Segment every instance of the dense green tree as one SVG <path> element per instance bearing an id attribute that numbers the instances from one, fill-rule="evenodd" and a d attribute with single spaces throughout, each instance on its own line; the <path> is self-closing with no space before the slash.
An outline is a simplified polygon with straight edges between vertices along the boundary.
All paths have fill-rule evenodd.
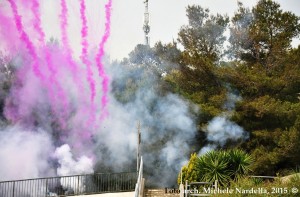
<path id="1" fill-rule="evenodd" d="M 180 62 L 181 60 L 181 51 L 178 49 L 177 44 L 174 40 L 172 43 L 164 44 L 163 44 L 160 42 L 156 43 L 154 47 L 154 51 L 155 55 L 159 58 L 159 62 L 163 67 L 170 66 L 167 68 L 171 69 L 176 68 Z"/>
<path id="2" fill-rule="evenodd" d="M 202 110 L 201 118 L 204 122 L 209 120 L 214 116 L 220 113 L 223 104 L 226 97 L 226 91 L 224 91 L 223 85 L 216 74 L 216 70 L 219 65 L 219 60 L 222 56 L 224 50 L 223 45 L 225 38 L 224 33 L 230 19 L 225 15 L 214 15 L 210 14 L 209 10 L 196 5 L 186 7 L 187 9 L 188 25 L 182 26 L 178 35 L 178 42 L 184 47 L 178 60 L 178 69 L 174 70 L 167 76 L 166 81 L 168 81 L 176 92 L 179 93 L 199 106 Z"/>
<path id="3" fill-rule="evenodd" d="M 232 20 L 233 25 L 231 28 L 231 35 L 230 42 L 231 42 L 236 55 L 241 59 L 252 64 L 257 63 L 262 64 L 264 68 L 269 69 L 280 65 L 286 54 L 287 50 L 291 48 L 291 42 L 294 37 L 299 36 L 300 27 L 299 24 L 299 17 L 290 12 L 286 12 L 281 9 L 279 4 L 271 0 L 260 0 L 250 13 L 249 9 L 243 7 L 243 5 L 239 2 L 239 8 Z"/>
<path id="4" fill-rule="evenodd" d="M 246 8 L 239 2 L 239 8 L 232 20 L 231 34 L 230 41 L 232 45 L 231 48 L 235 58 L 231 63 L 219 70 L 221 78 L 228 83 L 234 89 L 239 91 L 243 99 L 237 105 L 233 118 L 236 122 L 250 132 L 250 137 L 248 141 L 241 146 L 252 152 L 256 161 L 253 169 L 255 174 L 274 175 L 279 171 L 286 168 L 293 168 L 299 165 L 299 156 L 295 153 L 300 151 L 296 143 L 299 139 L 300 128 L 296 126 L 298 121 L 300 112 L 298 94 L 300 91 L 300 78 L 299 49 L 291 49 L 292 38 L 299 36 L 299 17 L 290 12 L 286 12 L 281 9 L 279 4 L 270 0 L 260 0 L 252 10 Z"/>
<path id="5" fill-rule="evenodd" d="M 151 46 L 146 45 L 138 44 L 133 51 L 129 53 L 129 58 L 123 60 L 123 63 L 138 65 L 147 65 L 156 64 L 158 61 L 152 48 L 149 47 Z"/>
<path id="6" fill-rule="evenodd" d="M 200 57 L 208 59 L 212 61 L 218 60 L 222 54 L 223 44 L 226 39 L 223 33 L 225 31 L 229 21 L 229 17 L 218 14 L 216 15 L 210 15 L 209 9 L 205 9 L 200 6 L 193 5 L 187 7 L 187 15 L 189 23 L 187 26 L 182 27 L 179 33 L 179 42 L 183 45 L 184 49 L 184 55 L 191 59 L 195 59 Z"/>
<path id="7" fill-rule="evenodd" d="M 297 145 L 300 131 L 298 124 L 299 120 L 300 66 L 300 47 L 292 50 L 291 43 L 293 38 L 299 36 L 299 17 L 290 12 L 283 11 L 278 3 L 270 0 L 260 0 L 253 9 L 245 8 L 242 3 L 238 2 L 238 9 L 231 21 L 230 31 L 231 35 L 229 40 L 231 44 L 230 49 L 231 59 L 227 62 L 221 62 L 222 53 L 223 35 L 221 30 L 227 26 L 226 20 L 223 15 L 222 23 L 215 22 L 218 17 L 209 15 L 209 11 L 197 6 L 190 6 L 187 10 L 189 25 L 182 27 L 179 33 L 179 42 L 184 47 L 181 56 L 179 69 L 173 71 L 166 79 L 176 91 L 200 106 L 199 125 L 202 129 L 211 118 L 223 112 L 228 90 L 233 90 L 239 93 L 242 99 L 236 103 L 236 107 L 230 119 L 243 127 L 250 135 L 249 139 L 239 146 L 252 153 L 255 159 L 254 174 L 261 175 L 274 175 L 279 171 L 288 167 L 293 168 L 298 165 L 300 157 L 295 153 L 300 151 Z M 212 23 L 219 27 L 211 36 L 208 29 L 214 29 Z M 214 43 L 210 40 L 214 36 Z M 286 139 L 291 143 L 284 143 Z"/>

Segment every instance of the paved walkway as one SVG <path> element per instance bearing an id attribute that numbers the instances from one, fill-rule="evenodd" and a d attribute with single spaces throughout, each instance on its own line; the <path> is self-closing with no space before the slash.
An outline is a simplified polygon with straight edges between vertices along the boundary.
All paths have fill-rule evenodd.
<path id="1" fill-rule="evenodd" d="M 135 192 L 123 192 L 121 193 L 107 193 L 103 194 L 89 195 L 84 195 L 80 197 L 134 197 Z"/>

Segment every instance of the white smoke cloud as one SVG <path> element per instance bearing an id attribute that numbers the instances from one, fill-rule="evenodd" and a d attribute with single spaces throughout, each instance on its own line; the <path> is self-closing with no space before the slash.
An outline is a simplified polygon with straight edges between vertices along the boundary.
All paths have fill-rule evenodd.
<path id="1" fill-rule="evenodd" d="M 92 159 L 85 156 L 82 156 L 76 160 L 74 159 L 70 148 L 68 144 L 65 144 L 60 147 L 56 148 L 54 155 L 57 159 L 60 166 L 57 169 L 57 175 L 62 176 L 73 175 L 90 174 L 94 172 L 93 167 L 93 163 Z M 67 189 L 66 193 L 75 191 L 80 192 L 84 192 L 85 188 L 84 181 L 85 181 L 85 177 L 81 177 L 79 180 L 79 177 L 62 177 L 60 180 L 62 186 L 66 189 Z"/>
<path id="2" fill-rule="evenodd" d="M 64 49 L 53 43 L 48 46 L 50 58 L 45 60 L 45 52 L 42 47 L 36 47 L 36 52 L 39 59 L 39 68 L 46 77 L 44 81 L 35 76 L 32 70 L 32 58 L 26 49 L 20 48 L 20 54 L 11 53 L 19 58 L 15 63 L 16 72 L 9 94 L 5 99 L 4 116 L 12 124 L 19 124 L 26 128 L 43 129 L 48 135 L 36 131 L 25 133 L 13 130 L 3 136 L 0 140 L 4 141 L 0 147 L 9 152 L 22 152 L 29 157 L 30 164 L 34 170 L 27 170 L 26 175 L 17 176 L 16 171 L 21 168 L 18 158 L 19 154 L 11 154 L 12 163 L 18 163 L 9 167 L 13 170 L 2 173 L 9 179 L 13 177 L 19 179 L 45 175 L 44 170 L 58 167 L 55 175 L 68 175 L 92 173 L 94 162 L 87 156 L 94 156 L 95 162 L 95 170 L 105 173 L 107 168 L 112 171 L 135 171 L 137 140 L 137 132 L 136 125 L 139 120 L 142 126 L 142 153 L 145 163 L 145 171 L 152 175 L 149 179 L 151 181 L 163 178 L 160 183 L 166 186 L 176 183 L 176 177 L 183 162 L 187 160 L 190 151 L 189 142 L 195 135 L 197 129 L 192 116 L 189 112 L 190 104 L 179 96 L 171 93 L 161 93 L 157 86 L 160 82 L 160 75 L 156 76 L 152 73 L 160 69 L 156 64 L 149 69 L 143 65 L 126 70 L 124 65 L 112 66 L 106 63 L 106 71 L 110 72 L 111 83 L 117 82 L 117 88 L 124 89 L 129 79 L 133 78 L 133 83 L 137 86 L 131 91 L 129 87 L 122 96 L 127 98 L 126 102 L 119 101 L 112 87 L 109 102 L 109 116 L 104 121 L 100 121 L 102 89 L 101 89 L 102 79 L 99 75 L 95 65 L 93 71 L 97 93 L 94 101 L 97 125 L 88 123 L 92 105 L 90 101 L 90 92 L 86 74 L 85 66 L 77 62 L 78 70 L 75 77 L 70 69 Z M 36 33 L 26 29 L 30 38 L 36 38 Z M 10 42 L 17 40 L 18 34 L 14 28 L 14 36 Z M 20 139 L 24 136 L 30 136 L 22 144 Z M 4 160 L 9 157 L 3 152 L 0 158 Z M 49 81 L 49 76 L 56 76 L 56 80 Z M 89 54 L 92 62 L 94 63 L 94 54 Z M 26 16 L 23 20 L 30 24 Z M 49 68 L 52 61 L 53 67 Z M 55 72 L 49 71 L 54 68 Z M 25 166 L 24 171 L 29 167 Z M 8 141 L 14 139 L 12 143 Z M 31 156 L 28 151 L 32 151 Z M 52 162 L 47 162 L 48 158 Z M 4 177 L 1 172 L 0 177 Z"/>
<path id="3" fill-rule="evenodd" d="M 112 88 L 115 92 L 121 89 L 121 95 L 127 99 L 124 103 L 117 100 L 114 94 L 111 95 L 109 109 L 110 115 L 102 124 L 96 135 L 98 165 L 98 169 L 102 169 L 108 168 L 114 171 L 121 171 L 136 170 L 137 128 L 137 123 L 141 122 L 141 134 L 142 138 L 141 149 L 141 154 L 144 159 L 144 168 L 148 183 L 157 184 L 156 180 L 160 179 L 160 184 L 166 186 L 171 186 L 176 182 L 176 178 L 181 167 L 188 159 L 190 152 L 190 142 L 196 134 L 196 126 L 192 116 L 189 111 L 190 104 L 179 96 L 171 93 L 161 94 L 155 89 L 155 85 L 159 82 L 159 78 L 142 66 L 138 68 L 126 68 L 126 65 L 119 65 L 116 67 L 113 66 L 109 69 L 113 80 L 112 84 Z M 133 92 L 128 91 L 125 87 L 127 83 L 132 80 L 136 87 Z"/>
<path id="4" fill-rule="evenodd" d="M 227 95 L 227 99 L 224 105 L 224 108 L 229 111 L 231 111 L 235 109 L 236 103 L 242 100 L 242 97 L 240 95 L 232 93 L 233 92 L 228 92 Z"/>
<path id="5" fill-rule="evenodd" d="M 225 117 L 220 116 L 212 119 L 209 123 L 207 127 L 207 139 L 212 142 L 216 142 L 222 146 L 230 139 L 235 141 L 239 139 L 244 138 L 246 135 L 244 129 L 235 123 L 229 120 Z"/>
<path id="6" fill-rule="evenodd" d="M 17 126 L 13 126 L 0 131 L 0 156 L 1 160 L 0 165 L 0 181 L 34 178 L 42 177 L 52 175 L 56 174 L 55 173 L 52 167 L 49 163 L 49 156 L 53 150 L 53 147 L 50 136 L 44 131 L 40 130 L 34 132 L 22 128 Z"/>
<path id="7" fill-rule="evenodd" d="M 200 150 L 198 154 L 199 155 L 203 155 L 208 152 L 216 149 L 217 147 L 217 145 L 213 144 L 209 144 L 207 145 Z"/>
<path id="8" fill-rule="evenodd" d="M 226 111 L 222 115 L 215 117 L 210 121 L 205 129 L 207 137 L 207 139 L 210 143 L 202 148 L 199 152 L 199 155 L 205 154 L 205 153 L 216 149 L 218 145 L 223 146 L 224 146 L 227 141 L 229 140 L 236 141 L 242 139 L 247 139 L 248 137 L 248 133 L 240 126 L 230 120 L 231 117 L 236 105 L 236 103 L 242 100 L 241 96 L 238 95 L 231 92 L 230 92 L 228 93 L 227 94 L 227 99 L 223 107 Z M 231 91 L 233 90 L 228 90 Z"/>
<path id="9" fill-rule="evenodd" d="M 57 174 L 60 176 L 74 175 L 85 174 L 89 174 L 94 172 L 93 169 L 93 163 L 92 159 L 85 156 L 82 156 L 76 160 L 74 159 L 70 148 L 68 144 L 65 144 L 60 147 L 56 148 L 54 155 L 57 159 L 60 166 L 57 169 Z"/>

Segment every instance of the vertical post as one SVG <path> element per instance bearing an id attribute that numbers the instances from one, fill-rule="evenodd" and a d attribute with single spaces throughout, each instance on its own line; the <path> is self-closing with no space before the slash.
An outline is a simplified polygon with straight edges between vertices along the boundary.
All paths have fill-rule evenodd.
<path id="1" fill-rule="evenodd" d="M 185 192 L 184 187 L 182 181 L 182 167 L 181 169 L 181 181 L 179 187 L 180 193 L 180 197 L 184 197 L 185 193 L 184 195 Z"/>
<path id="2" fill-rule="evenodd" d="M 138 131 L 137 135 L 138 133 L 137 140 L 137 172 L 139 171 L 140 153 L 141 136 L 140 126 L 140 122 L 138 122 L 137 127 L 137 133 Z"/>
<path id="3" fill-rule="evenodd" d="M 15 180 L 13 183 L 13 195 L 12 196 L 14 197 L 15 189 Z"/>
<path id="4" fill-rule="evenodd" d="M 45 193 L 46 191 L 45 196 L 47 196 L 48 184 L 48 178 L 47 177 L 46 182 Z"/>
<path id="5" fill-rule="evenodd" d="M 187 197 L 188 195 L 188 181 L 186 180 L 184 193 L 186 194 L 183 196 Z"/>
<path id="6" fill-rule="evenodd" d="M 182 167 L 181 169 L 181 185 L 182 183 Z"/>
<path id="7" fill-rule="evenodd" d="M 77 189 L 77 195 L 79 195 L 80 191 L 80 187 L 79 189 L 80 185 L 80 176 L 78 175 Z M 74 186 L 75 186 L 75 185 L 74 184 Z"/>

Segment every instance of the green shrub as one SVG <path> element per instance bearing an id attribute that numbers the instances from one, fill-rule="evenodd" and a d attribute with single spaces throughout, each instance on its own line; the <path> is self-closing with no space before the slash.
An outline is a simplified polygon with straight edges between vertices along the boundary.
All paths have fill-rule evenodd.
<path id="1" fill-rule="evenodd" d="M 190 159 L 187 165 L 182 168 L 182 173 L 183 181 L 187 180 L 190 182 L 194 181 L 198 181 L 213 182 L 217 180 L 222 186 L 228 185 L 231 180 L 236 180 L 248 174 L 251 165 L 253 161 L 250 155 L 241 150 L 237 149 L 232 149 L 234 150 L 230 150 L 210 151 L 205 154 L 198 157 L 196 153 L 192 154 Z M 179 173 L 178 180 L 179 184 L 181 176 Z"/>

